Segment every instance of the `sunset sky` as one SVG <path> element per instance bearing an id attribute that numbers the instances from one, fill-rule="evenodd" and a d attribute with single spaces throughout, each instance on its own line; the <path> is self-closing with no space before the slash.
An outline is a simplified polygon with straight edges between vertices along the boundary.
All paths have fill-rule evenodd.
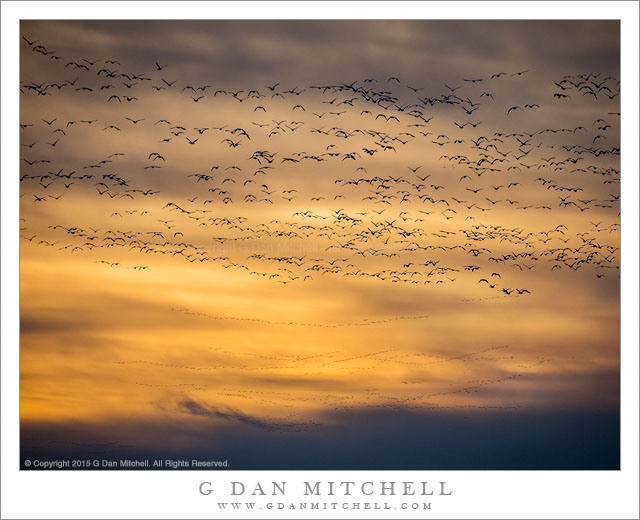
<path id="1" fill-rule="evenodd" d="M 620 31 L 615 21 L 22 21 L 20 51 L 20 403 L 22 459 L 76 453 L 113 458 L 176 455 L 228 460 L 234 469 L 405 469 L 613 469 L 619 466 L 620 288 Z"/>

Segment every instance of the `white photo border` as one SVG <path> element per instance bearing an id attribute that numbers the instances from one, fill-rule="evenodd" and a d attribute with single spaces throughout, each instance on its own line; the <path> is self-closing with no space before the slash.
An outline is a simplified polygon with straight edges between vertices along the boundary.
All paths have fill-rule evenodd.
<path id="1" fill-rule="evenodd" d="M 328 518 L 586 518 L 638 518 L 638 141 L 638 3 L 593 1 L 539 2 L 110 2 L 2 2 L 2 206 L 2 347 L 1 351 L 2 383 L 2 518 Z M 252 472 L 166 471 L 160 472 L 114 471 L 40 472 L 19 470 L 19 271 L 18 192 L 19 148 L 17 127 L 19 96 L 15 78 L 19 77 L 19 19 L 246 19 L 249 12 L 252 19 L 328 19 L 582 19 L 621 19 L 622 133 L 622 282 L 621 290 L 622 338 L 622 360 L 621 471 L 260 471 Z M 304 481 L 444 482 L 453 495 L 425 497 L 334 497 L 336 502 L 418 503 L 431 502 L 431 510 L 347 509 L 308 511 L 267 508 L 266 504 L 286 501 L 271 496 L 254 499 L 262 509 L 219 510 L 217 502 L 256 498 L 229 497 L 230 481 L 244 481 L 249 489 L 256 482 L 288 481 L 287 502 L 309 501 L 302 494 Z M 214 491 L 210 496 L 199 493 L 200 483 L 209 481 Z M 330 497 L 322 497 L 322 502 L 331 502 Z"/>

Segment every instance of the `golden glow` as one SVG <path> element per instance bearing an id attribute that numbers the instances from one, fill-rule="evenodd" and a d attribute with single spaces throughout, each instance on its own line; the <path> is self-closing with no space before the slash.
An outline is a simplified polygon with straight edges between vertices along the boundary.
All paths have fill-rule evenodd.
<path id="1" fill-rule="evenodd" d="M 468 115 L 458 106 L 422 104 L 423 120 L 385 102 L 373 104 L 346 88 L 313 89 L 323 78 L 304 84 L 291 69 L 268 78 L 261 72 L 234 86 L 208 74 L 204 63 L 183 63 L 173 55 L 165 72 L 154 71 L 155 49 L 111 57 L 118 36 L 103 32 L 99 63 L 86 70 L 59 64 L 24 47 L 21 107 L 22 142 L 20 303 L 21 321 L 21 419 L 26 422 L 106 422 L 115 416 L 184 421 L 210 415 L 290 432 L 311 431 L 320 423 L 335 420 L 333 412 L 361 408 L 469 411 L 616 407 L 618 402 L 619 323 L 619 186 L 618 155 L 572 154 L 562 146 L 592 147 L 595 135 L 603 135 L 603 149 L 619 146 L 618 99 L 593 101 L 577 94 L 569 104 L 552 97 L 565 72 L 558 67 L 492 80 L 487 76 L 503 67 L 518 72 L 506 55 L 493 69 L 468 73 L 454 64 L 438 82 L 406 69 L 401 84 L 378 72 L 378 84 L 357 80 L 357 87 L 391 91 L 404 103 L 451 93 L 441 83 L 462 85 L 459 99 L 482 103 L 478 114 Z M 85 62 L 61 23 L 23 22 L 23 33 L 65 53 L 64 61 Z M 115 79 L 95 74 L 101 68 L 145 74 L 152 81 Z M 70 81 L 78 75 L 78 84 L 38 95 L 26 85 Z M 481 150 L 471 142 L 481 136 L 500 136 L 493 148 Z M 493 171 L 469 167 L 489 167 L 498 150 L 511 152 Z M 536 102 L 540 108 L 507 115 L 509 106 Z M 240 102 L 231 92 L 235 88 L 261 92 Z M 557 169 L 550 164 L 552 157 L 578 159 Z M 94 37 L 80 25 L 68 24 L 80 38 Z M 267 56 L 275 39 L 254 43 Z M 135 95 L 135 101 L 107 100 L 111 95 Z M 598 132 L 592 123 L 601 117 L 609 127 Z M 587 263 L 573 271 L 571 255 Z M 468 76 L 484 77 L 484 83 L 464 82 Z M 212 84 L 203 92 L 182 88 Z M 183 134 L 171 135 L 169 127 L 184 127 Z M 268 150 L 274 162 L 254 154 Z M 184 49 L 205 45 L 195 38 Z M 415 94 L 406 86 L 428 85 Z M 453 124 L 480 121 L 478 128 Z M 26 163 L 43 157 L 52 163 Z M 563 196 L 576 204 L 562 207 Z M 122 64 L 105 65 L 113 57 Z M 178 81 L 170 88 L 162 79 Z"/>

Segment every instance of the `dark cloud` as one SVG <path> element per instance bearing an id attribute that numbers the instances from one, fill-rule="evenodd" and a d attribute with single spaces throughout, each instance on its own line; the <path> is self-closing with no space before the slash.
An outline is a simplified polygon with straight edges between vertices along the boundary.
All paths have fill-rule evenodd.
<path id="1" fill-rule="evenodd" d="M 615 470 L 620 466 L 619 416 L 615 413 L 587 411 L 461 411 L 453 413 L 439 411 L 421 412 L 406 410 L 385 411 L 371 408 L 324 414 L 323 425 L 306 432 L 289 433 L 278 430 L 266 432 L 263 425 L 239 419 L 235 414 L 213 410 L 194 401 L 186 405 L 190 413 L 205 421 L 184 419 L 181 424 L 127 419 L 116 420 L 117 430 L 90 423 L 47 423 L 22 422 L 21 460 L 38 458 L 45 460 L 68 456 L 100 458 L 176 458 L 210 460 L 228 459 L 230 469 L 243 470 L 271 469 L 428 470 Z"/>
<path id="2" fill-rule="evenodd" d="M 45 34 L 59 53 L 79 53 L 89 58 L 97 54 L 123 56 L 128 67 L 144 72 L 156 59 L 170 63 L 180 62 L 193 81 L 214 79 L 229 86 L 249 80 L 276 81 L 295 75 L 296 81 L 346 81 L 368 75 L 384 80 L 390 75 L 402 75 L 404 80 L 422 81 L 431 86 L 467 74 L 486 74 L 488 66 L 496 69 L 509 68 L 508 72 L 530 68 L 558 74 L 587 72 L 593 70 L 614 74 L 619 72 L 619 21 L 541 21 L 509 20 L 502 21 L 352 20 L 213 20 L 167 21 L 102 20 L 98 21 L 22 21 L 23 34 Z M 75 37 L 73 41 L 68 40 L 69 33 Z"/>
<path id="3" fill-rule="evenodd" d="M 189 399 L 185 399 L 179 403 L 179 408 L 192 415 L 217 419 L 236 421 L 260 428 L 270 429 L 270 425 L 264 421 L 232 409 L 225 411 L 220 410 L 214 406 L 206 405 Z"/>

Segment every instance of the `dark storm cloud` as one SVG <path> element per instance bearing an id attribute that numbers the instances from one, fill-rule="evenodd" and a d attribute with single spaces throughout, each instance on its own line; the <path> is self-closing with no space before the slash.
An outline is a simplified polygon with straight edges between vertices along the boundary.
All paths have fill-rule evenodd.
<path id="1" fill-rule="evenodd" d="M 451 470 L 578 470 L 583 469 L 614 470 L 620 468 L 619 419 L 616 413 L 585 411 L 465 411 L 457 413 L 393 410 L 360 409 L 324 415 L 325 425 L 306 433 L 264 432 L 264 428 L 242 421 L 207 422 L 183 420 L 181 424 L 127 419 L 117 420 L 118 430 L 89 423 L 48 423 L 22 422 L 21 460 L 38 458 L 42 460 L 86 456 L 143 458 L 228 459 L 230 469 L 250 469 Z M 197 417 L 210 416 L 209 411 L 196 403 L 190 405 Z"/>
<path id="2" fill-rule="evenodd" d="M 197 402 L 190 399 L 185 399 L 179 403 L 179 408 L 190 414 L 201 417 L 207 417 L 213 419 L 218 419 L 235 421 L 261 428 L 269 429 L 270 425 L 264 421 L 238 411 L 231 409 L 224 411 L 220 410 L 215 407 Z"/>
<path id="3" fill-rule="evenodd" d="M 46 334 L 54 332 L 76 332 L 80 329 L 92 328 L 93 324 L 82 321 L 73 321 L 75 320 L 66 321 L 45 319 L 34 317 L 29 317 L 21 316 L 20 323 L 20 330 L 22 334 Z"/>

